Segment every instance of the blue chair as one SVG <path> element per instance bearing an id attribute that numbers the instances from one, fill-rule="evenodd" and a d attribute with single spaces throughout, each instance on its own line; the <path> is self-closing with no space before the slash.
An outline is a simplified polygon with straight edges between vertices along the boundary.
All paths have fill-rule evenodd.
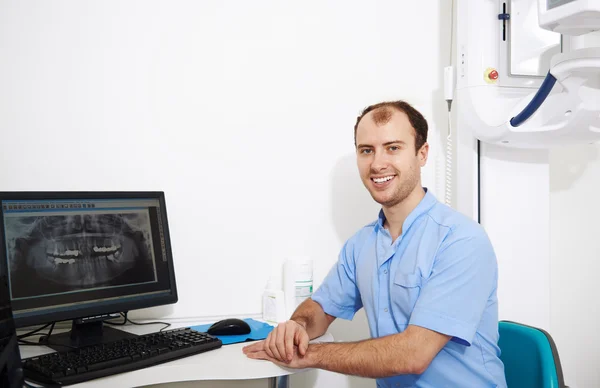
<path id="1" fill-rule="evenodd" d="M 501 358 L 505 367 L 505 374 L 508 388 L 567 388 L 565 385 L 560 361 L 556 346 L 550 334 L 541 329 L 510 321 L 499 321 L 499 345 L 501 352 Z"/>

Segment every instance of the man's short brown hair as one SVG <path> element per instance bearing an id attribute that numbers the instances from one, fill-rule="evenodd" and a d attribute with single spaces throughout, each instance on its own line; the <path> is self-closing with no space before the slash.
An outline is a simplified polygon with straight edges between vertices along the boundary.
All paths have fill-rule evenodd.
<path id="1" fill-rule="evenodd" d="M 400 100 L 396 101 L 387 101 L 372 105 L 364 109 L 359 117 L 358 116 L 354 128 L 354 141 L 356 147 L 356 138 L 357 128 L 362 118 L 371 111 L 375 111 L 372 118 L 377 125 L 385 125 L 391 118 L 393 110 L 404 112 L 408 117 L 409 121 L 415 132 L 415 151 L 418 152 L 427 140 L 428 129 L 428 125 L 426 120 L 421 113 L 405 101 Z"/>

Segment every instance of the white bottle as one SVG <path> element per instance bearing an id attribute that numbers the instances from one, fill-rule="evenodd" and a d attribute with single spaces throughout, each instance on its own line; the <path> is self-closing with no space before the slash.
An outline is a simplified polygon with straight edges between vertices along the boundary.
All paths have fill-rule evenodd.
<path id="1" fill-rule="evenodd" d="M 289 258 L 284 264 L 284 290 L 286 310 L 286 314 L 288 319 L 290 318 L 297 307 L 306 299 L 312 296 L 313 288 L 313 261 L 306 257 Z"/>
<path id="2" fill-rule="evenodd" d="M 271 277 L 267 283 L 267 287 L 264 291 L 262 304 L 263 316 L 263 320 L 269 323 L 277 324 L 286 321 L 286 309 L 285 305 L 284 292 L 279 288 L 276 285 L 275 279 Z"/>

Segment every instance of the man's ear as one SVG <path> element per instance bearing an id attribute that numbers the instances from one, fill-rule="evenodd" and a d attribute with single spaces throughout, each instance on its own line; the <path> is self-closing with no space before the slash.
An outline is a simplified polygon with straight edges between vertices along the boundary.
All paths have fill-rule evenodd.
<path id="1" fill-rule="evenodd" d="M 427 161 L 428 157 L 429 147 L 429 145 L 426 141 L 417 153 L 421 167 L 424 167 Z"/>

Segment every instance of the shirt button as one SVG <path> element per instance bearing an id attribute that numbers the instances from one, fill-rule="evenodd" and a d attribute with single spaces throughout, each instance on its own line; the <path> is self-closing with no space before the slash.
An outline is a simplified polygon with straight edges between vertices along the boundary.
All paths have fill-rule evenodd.
<path id="1" fill-rule="evenodd" d="M 388 312 L 388 308 L 385 308 L 384 311 L 385 312 L 387 313 Z"/>
<path id="2" fill-rule="evenodd" d="M 384 274 L 387 274 L 388 272 L 387 268 L 385 271 L 384 269 Z"/>

